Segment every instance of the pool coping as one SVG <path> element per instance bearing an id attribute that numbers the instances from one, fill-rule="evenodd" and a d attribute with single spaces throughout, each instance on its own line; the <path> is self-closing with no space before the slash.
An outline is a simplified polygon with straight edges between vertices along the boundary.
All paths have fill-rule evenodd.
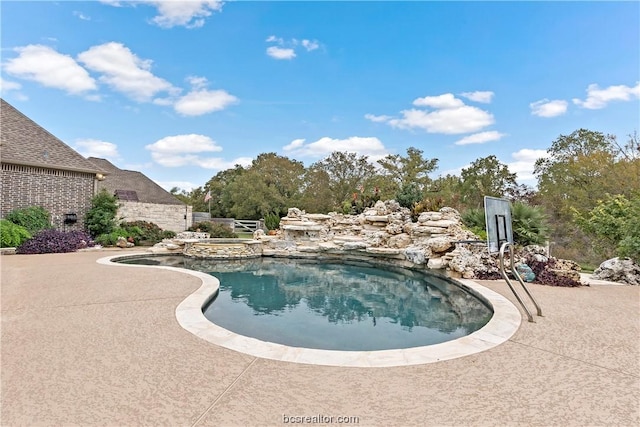
<path id="1" fill-rule="evenodd" d="M 219 288 L 219 279 L 205 273 L 176 267 L 139 265 L 117 263 L 112 260 L 133 257 L 154 255 L 144 252 L 108 256 L 98 259 L 96 263 L 112 266 L 139 268 L 157 268 L 180 272 L 199 278 L 203 283 L 197 290 L 189 295 L 176 307 L 175 316 L 181 327 L 202 339 L 219 346 L 253 356 L 272 360 L 304 364 L 346 367 L 393 367 L 426 364 L 463 357 L 491 349 L 505 342 L 515 334 L 522 321 L 522 314 L 510 301 L 501 295 L 469 279 L 451 279 L 480 295 L 493 307 L 494 315 L 485 326 L 469 335 L 454 340 L 432 345 L 404 349 L 365 351 L 345 351 L 313 349 L 287 346 L 240 335 L 214 324 L 204 316 L 203 309 L 215 295 Z"/>

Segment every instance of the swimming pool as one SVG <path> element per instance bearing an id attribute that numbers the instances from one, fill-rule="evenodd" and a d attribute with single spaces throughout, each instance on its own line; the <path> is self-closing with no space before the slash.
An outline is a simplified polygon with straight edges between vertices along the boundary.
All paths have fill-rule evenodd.
<path id="1" fill-rule="evenodd" d="M 470 293 L 477 295 L 493 310 L 493 314 L 488 322 L 478 330 L 465 336 L 436 344 L 397 349 L 365 351 L 352 350 L 346 351 L 298 347 L 266 341 L 239 334 L 214 323 L 207 319 L 203 313 L 217 295 L 221 285 L 219 280 L 211 275 L 198 271 L 185 269 L 186 265 L 182 256 L 156 256 L 146 253 L 108 256 L 97 261 L 102 264 L 118 266 L 126 268 L 149 268 L 150 265 L 124 264 L 120 261 L 143 257 L 148 258 L 152 268 L 173 270 L 197 277 L 201 280 L 202 286 L 186 297 L 177 307 L 175 313 L 178 323 L 184 328 L 202 339 L 226 348 L 262 358 L 299 363 L 334 366 L 375 367 L 402 366 L 437 362 L 465 356 L 493 348 L 509 339 L 517 330 L 521 321 L 521 314 L 513 304 L 499 294 L 470 280 L 457 278 L 455 286 L 460 286 Z M 395 274 L 395 269 L 386 266 L 378 268 Z M 162 282 L 162 275 L 158 274 L 159 286 L 172 286 Z M 232 270 L 235 262 L 225 264 Z M 368 319 L 373 325 L 373 317 L 369 315 Z M 376 316 L 376 328 L 380 324 Z M 367 314 L 362 316 L 367 320 Z"/>
<path id="2" fill-rule="evenodd" d="M 181 267 L 207 273 L 219 279 L 220 285 L 217 295 L 204 309 L 204 316 L 215 324 L 238 334 L 287 346 L 346 351 L 370 351 L 416 347 L 440 343 L 465 336 L 479 329 L 489 321 L 493 312 L 482 300 L 445 278 L 405 269 L 388 267 L 384 269 L 361 263 L 320 263 L 313 260 L 299 260 L 260 258 L 251 260 L 217 261 L 183 258 Z M 166 259 L 155 257 L 126 260 L 123 263 L 180 266 L 174 258 Z"/>

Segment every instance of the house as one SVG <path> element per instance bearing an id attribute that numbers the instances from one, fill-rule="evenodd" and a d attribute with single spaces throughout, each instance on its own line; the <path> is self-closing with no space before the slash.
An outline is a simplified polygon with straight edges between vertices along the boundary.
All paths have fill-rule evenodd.
<path id="1" fill-rule="evenodd" d="M 118 217 L 124 221 L 132 221 L 141 220 L 157 224 L 160 228 L 177 232 L 187 229 L 192 223 L 192 207 L 184 203 L 140 172 L 120 169 L 105 159 L 91 157 L 87 159 L 98 168 L 107 172 L 104 180 L 98 182 L 98 191 L 105 189 L 111 194 L 115 195 L 119 203 Z"/>
<path id="2" fill-rule="evenodd" d="M 100 181 L 107 173 L 88 160 L 43 128 L 27 117 L 3 99 L 0 99 L 0 158 L 1 168 L 0 191 L 0 218 L 15 209 L 37 206 L 43 207 L 50 212 L 52 224 L 57 228 L 82 229 L 85 215 L 91 205 L 91 199 L 96 193 Z"/>

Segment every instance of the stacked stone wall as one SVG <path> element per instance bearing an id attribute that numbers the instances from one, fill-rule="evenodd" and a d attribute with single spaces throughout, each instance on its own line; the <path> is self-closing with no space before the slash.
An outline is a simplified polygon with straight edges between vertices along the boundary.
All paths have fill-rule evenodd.
<path id="1" fill-rule="evenodd" d="M 145 203 L 130 201 L 119 201 L 118 217 L 123 221 L 145 221 L 154 223 L 164 230 L 168 230 L 176 232 L 184 231 L 192 225 L 192 207 L 184 205 L 174 205 Z"/>

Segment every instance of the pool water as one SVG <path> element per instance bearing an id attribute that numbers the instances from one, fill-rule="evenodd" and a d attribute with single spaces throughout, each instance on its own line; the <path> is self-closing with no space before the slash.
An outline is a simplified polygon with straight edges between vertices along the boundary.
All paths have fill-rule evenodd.
<path id="1" fill-rule="evenodd" d="M 220 286 L 218 294 L 203 310 L 205 317 L 215 324 L 238 334 L 288 346 L 330 350 L 365 351 L 418 347 L 449 341 L 469 334 L 483 327 L 492 317 L 492 310 L 476 297 L 445 278 L 405 269 L 357 264 L 319 262 L 307 260 L 261 258 L 249 260 L 217 261 L 177 257 L 153 257 L 121 261 L 134 264 L 170 265 L 205 272 L 219 278 Z"/>

